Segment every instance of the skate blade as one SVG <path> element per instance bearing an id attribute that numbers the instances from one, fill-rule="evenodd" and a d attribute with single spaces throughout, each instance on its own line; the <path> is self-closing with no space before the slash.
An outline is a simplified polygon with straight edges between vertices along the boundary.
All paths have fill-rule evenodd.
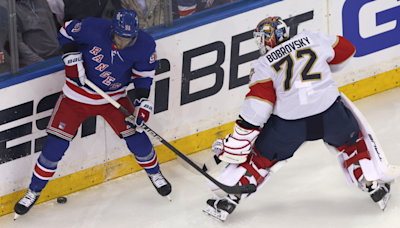
<path id="1" fill-rule="evenodd" d="M 228 215 L 228 212 L 224 211 L 219 211 L 212 207 L 208 205 L 207 206 L 204 210 L 203 208 L 203 212 L 216 219 L 219 221 L 224 222 L 226 219 Z"/>
<path id="2" fill-rule="evenodd" d="M 378 204 L 382 210 L 383 211 L 384 211 L 391 196 L 391 194 L 389 191 L 381 200 L 377 202 Z"/>
<path id="3" fill-rule="evenodd" d="M 14 215 L 14 221 L 20 217 L 20 215 L 16 213 Z"/>

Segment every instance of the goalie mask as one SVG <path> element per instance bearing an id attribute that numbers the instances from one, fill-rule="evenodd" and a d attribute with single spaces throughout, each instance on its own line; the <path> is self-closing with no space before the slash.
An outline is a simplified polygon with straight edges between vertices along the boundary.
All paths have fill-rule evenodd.
<path id="1" fill-rule="evenodd" d="M 126 9 L 120 9 L 113 18 L 112 22 L 112 26 L 111 33 L 114 44 L 121 46 L 121 44 L 123 48 L 133 45 L 136 41 L 139 30 L 139 24 L 137 15 L 135 11 Z"/>
<path id="2" fill-rule="evenodd" d="M 285 41 L 289 38 L 289 31 L 287 26 L 283 20 L 279 17 L 275 16 L 276 17 L 269 17 L 261 21 L 257 26 L 254 32 L 253 31 L 253 36 L 262 56 L 270 50 L 279 44 Z"/>

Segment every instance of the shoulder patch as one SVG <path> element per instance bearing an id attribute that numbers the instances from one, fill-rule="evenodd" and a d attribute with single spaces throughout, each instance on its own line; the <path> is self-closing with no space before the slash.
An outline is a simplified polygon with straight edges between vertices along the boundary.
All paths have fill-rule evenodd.
<path id="1" fill-rule="evenodd" d="M 80 31 L 81 29 L 82 22 L 78 22 L 80 23 L 75 24 L 74 28 L 70 31 L 74 33 L 75 33 Z"/>
<path id="2" fill-rule="evenodd" d="M 156 51 L 151 55 L 149 63 L 151 64 L 155 62 L 157 59 Z"/>
<path id="3" fill-rule="evenodd" d="M 252 77 L 255 72 L 254 68 L 251 68 L 249 76 L 249 83 L 251 81 Z"/>

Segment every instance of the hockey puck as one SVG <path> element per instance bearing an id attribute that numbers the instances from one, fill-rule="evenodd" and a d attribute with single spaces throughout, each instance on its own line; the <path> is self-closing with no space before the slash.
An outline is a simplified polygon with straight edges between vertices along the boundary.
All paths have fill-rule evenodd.
<path id="1" fill-rule="evenodd" d="M 65 197 L 58 197 L 57 199 L 57 203 L 61 204 L 65 204 L 67 202 L 67 198 Z"/>

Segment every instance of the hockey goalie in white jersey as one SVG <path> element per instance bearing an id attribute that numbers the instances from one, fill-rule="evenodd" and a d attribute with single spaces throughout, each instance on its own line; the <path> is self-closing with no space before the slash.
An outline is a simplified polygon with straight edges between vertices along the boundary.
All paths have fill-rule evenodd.
<path id="1" fill-rule="evenodd" d="M 340 94 L 331 73 L 341 70 L 349 61 L 355 53 L 355 47 L 344 37 L 307 31 L 290 38 L 287 26 L 280 17 L 268 17 L 257 25 L 254 37 L 262 55 L 254 64 L 250 74 L 249 92 L 246 96 L 239 117 L 234 126 L 234 132 L 223 139 L 217 139 L 213 144 L 212 149 L 219 159 L 231 163 L 222 170 L 219 181 L 230 186 L 254 183 L 258 189 L 269 179 L 271 174 L 283 166 L 304 141 L 323 139 L 329 150 L 338 154 L 339 161 L 348 184 L 355 186 L 368 193 L 375 202 L 384 210 L 390 197 L 390 185 L 399 174 L 399 167 L 389 165 L 371 129 L 358 110 L 344 94 Z M 250 195 L 227 195 L 213 184 L 208 184 L 217 197 L 208 200 L 204 212 L 223 221 L 231 214 L 239 202 Z"/>

